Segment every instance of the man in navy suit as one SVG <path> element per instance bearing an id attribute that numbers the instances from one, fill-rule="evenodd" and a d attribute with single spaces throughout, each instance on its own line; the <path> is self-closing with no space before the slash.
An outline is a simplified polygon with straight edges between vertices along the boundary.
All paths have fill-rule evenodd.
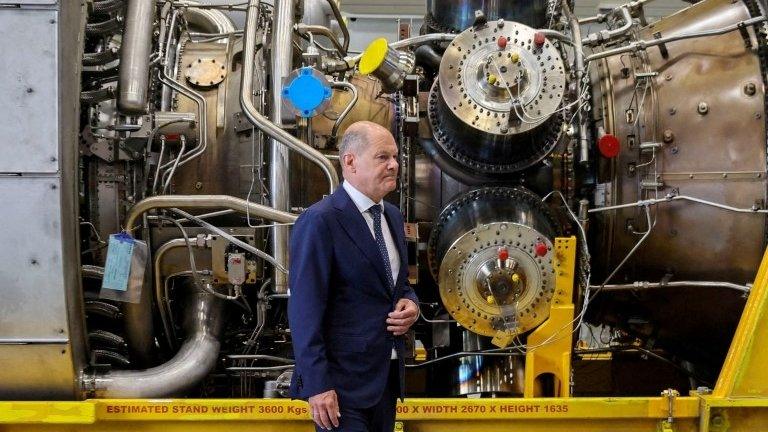
<path id="1" fill-rule="evenodd" d="M 398 169 L 398 151 L 394 138 L 386 129 L 372 122 L 357 122 L 347 129 L 341 143 L 339 152 L 344 182 L 334 193 L 308 208 L 298 219 L 292 230 L 289 285 L 291 290 L 288 312 L 296 365 L 291 384 L 291 397 L 308 400 L 317 430 L 332 429 L 348 432 L 391 432 L 394 426 L 396 397 L 403 398 L 404 383 L 403 336 L 419 316 L 418 298 L 407 282 L 407 264 L 403 217 L 396 206 L 383 201 L 384 196 L 396 188 Z"/>

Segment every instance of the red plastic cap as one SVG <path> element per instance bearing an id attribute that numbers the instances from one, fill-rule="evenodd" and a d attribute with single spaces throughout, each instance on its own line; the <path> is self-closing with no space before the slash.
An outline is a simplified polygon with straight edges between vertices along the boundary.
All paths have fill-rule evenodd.
<path id="1" fill-rule="evenodd" d="M 500 49 L 504 49 L 507 45 L 508 41 L 506 37 L 502 36 L 498 38 L 497 43 Z"/>
<path id="2" fill-rule="evenodd" d="M 498 252 L 498 257 L 500 261 L 506 261 L 509 257 L 509 253 L 507 249 L 507 248 L 502 247 L 504 248 L 500 248 Z"/>
<path id="3" fill-rule="evenodd" d="M 546 39 L 545 35 L 541 32 L 536 32 L 534 36 L 534 42 L 537 47 L 539 47 L 543 46 L 546 41 Z"/>
<path id="4" fill-rule="evenodd" d="M 606 134 L 600 138 L 598 142 L 598 147 L 600 152 L 604 157 L 609 158 L 613 158 L 619 155 L 620 149 L 620 144 L 619 139 L 615 136 L 611 134 Z"/>
<path id="5" fill-rule="evenodd" d="M 548 249 L 547 245 L 543 242 L 539 242 L 535 245 L 534 249 L 535 253 L 538 257 L 542 257 L 547 254 L 548 250 Z"/>

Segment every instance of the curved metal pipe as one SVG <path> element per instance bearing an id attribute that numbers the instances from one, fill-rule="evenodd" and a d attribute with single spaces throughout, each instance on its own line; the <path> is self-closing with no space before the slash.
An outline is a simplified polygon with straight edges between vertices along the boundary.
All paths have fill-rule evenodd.
<path id="1" fill-rule="evenodd" d="M 184 11 L 184 16 L 188 23 L 200 28 L 203 32 L 220 34 L 227 33 L 231 33 L 237 30 L 232 20 L 226 15 L 222 11 L 189 7 Z M 188 1 L 189 5 L 199 4 L 199 2 Z M 221 42 L 226 43 L 226 39 Z"/>
<path id="2" fill-rule="evenodd" d="M 215 367 L 220 349 L 219 338 L 223 329 L 223 321 L 224 302 L 207 293 L 195 292 L 190 295 L 190 304 L 186 308 L 185 327 L 188 337 L 176 355 L 163 365 L 145 370 L 131 371 L 114 371 L 84 376 L 82 380 L 83 388 L 87 393 L 96 397 L 117 398 L 150 398 L 179 396 L 192 389 Z"/>
<path id="3" fill-rule="evenodd" d="M 146 111 L 153 26 L 155 6 L 155 0 L 129 0 L 125 21 L 125 29 L 123 34 L 121 52 L 119 83 L 120 96 L 118 100 L 118 107 L 121 112 L 129 114 L 141 114 Z"/>
<path id="4" fill-rule="evenodd" d="M 251 123 L 272 138 L 294 150 L 320 167 L 328 179 L 331 193 L 338 187 L 339 179 L 334 166 L 318 151 L 302 142 L 279 127 L 260 114 L 251 100 L 251 95 L 253 88 L 253 60 L 255 53 L 256 40 L 255 35 L 258 22 L 258 0 L 250 0 L 246 24 L 241 91 L 240 100 L 243 111 Z"/>
<path id="5" fill-rule="evenodd" d="M 437 144 L 433 139 L 427 138 L 420 138 L 419 142 L 424 151 L 435 163 L 441 170 L 451 177 L 467 185 L 476 185 L 484 183 L 486 180 L 469 175 L 455 165 L 455 163 L 442 153 Z"/>
<path id="6" fill-rule="evenodd" d="M 330 40 L 338 52 L 343 56 L 347 56 L 347 51 L 338 40 L 331 30 L 326 27 L 318 25 L 309 25 L 300 23 L 296 25 L 296 29 L 299 34 L 303 34 L 310 33 L 314 35 L 320 35 L 325 37 Z"/>
<path id="7" fill-rule="evenodd" d="M 431 34 L 421 35 L 405 39 L 389 44 L 389 47 L 396 49 L 402 48 L 410 46 L 421 45 L 433 42 L 452 41 L 458 34 L 444 33 L 433 33 Z"/>
<path id="8" fill-rule="evenodd" d="M 237 211 L 241 213 L 249 213 L 268 220 L 280 223 L 293 223 L 298 216 L 290 213 L 281 211 L 235 197 L 226 195 L 171 195 L 169 196 L 155 196 L 144 199 L 132 207 L 126 218 L 125 226 L 127 232 L 135 229 L 138 218 L 143 214 L 153 209 L 164 208 L 184 208 L 213 209 L 223 208 Z"/>
<path id="9" fill-rule="evenodd" d="M 329 139 L 329 143 L 331 144 L 335 143 L 338 134 L 338 130 L 341 124 L 349 113 L 354 107 L 358 100 L 358 92 L 357 88 L 353 85 L 347 82 L 343 82 L 332 82 L 331 85 L 332 88 L 340 88 L 348 90 L 352 93 L 352 98 L 350 102 L 347 106 L 342 112 L 337 119 L 334 124 Z"/>
<path id="10" fill-rule="evenodd" d="M 633 20 L 630 12 L 628 6 L 621 6 L 619 10 L 625 23 L 619 28 L 611 30 L 602 30 L 598 32 L 587 35 L 588 36 L 581 40 L 582 44 L 586 46 L 591 46 L 600 44 L 627 33 L 633 27 Z"/>
<path id="11" fill-rule="evenodd" d="M 155 300 L 160 316 L 169 346 L 173 346 L 173 342 L 168 312 L 164 298 L 164 289 L 162 281 L 162 276 L 160 270 L 160 266 L 166 253 L 172 249 L 186 246 L 186 239 L 182 238 L 176 238 L 165 243 L 159 248 L 155 254 L 154 271 L 154 286 Z"/>
<path id="12" fill-rule="evenodd" d="M 345 53 L 348 51 L 350 40 L 350 36 L 349 32 L 338 5 L 335 0 L 327 0 L 330 7 L 338 24 L 344 38 L 343 45 L 343 49 Z"/>

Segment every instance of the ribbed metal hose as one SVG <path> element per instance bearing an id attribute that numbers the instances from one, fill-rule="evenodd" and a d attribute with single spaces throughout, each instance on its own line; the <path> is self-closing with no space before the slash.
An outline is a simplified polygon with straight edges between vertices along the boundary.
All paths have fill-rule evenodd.
<path id="1" fill-rule="evenodd" d="M 109 13 L 117 11 L 125 6 L 124 0 L 103 0 L 101 1 L 94 1 L 92 5 L 92 9 L 94 13 Z"/>
<path id="2" fill-rule="evenodd" d="M 85 53 L 83 56 L 83 60 L 82 62 L 83 66 L 96 66 L 105 64 L 111 62 L 117 58 L 117 51 L 109 49 L 103 52 L 91 53 Z"/>
<path id="3" fill-rule="evenodd" d="M 85 27 L 86 34 L 91 35 L 110 33 L 118 31 L 122 27 L 121 20 L 117 16 L 108 20 L 100 22 L 86 24 L 86 29 Z"/>
<path id="4" fill-rule="evenodd" d="M 114 88 L 110 87 L 107 87 L 102 89 L 86 91 L 81 92 L 80 98 L 81 103 L 88 105 L 92 105 L 97 103 L 115 98 Z"/>

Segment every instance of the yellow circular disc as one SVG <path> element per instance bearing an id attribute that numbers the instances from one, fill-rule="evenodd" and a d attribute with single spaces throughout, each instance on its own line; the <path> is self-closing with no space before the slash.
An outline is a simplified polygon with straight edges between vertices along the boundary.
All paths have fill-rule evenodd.
<path id="1" fill-rule="evenodd" d="M 387 41 L 385 38 L 378 38 L 370 43 L 363 53 L 359 63 L 359 70 L 361 74 L 366 75 L 370 74 L 376 70 L 383 62 L 389 49 Z"/>

